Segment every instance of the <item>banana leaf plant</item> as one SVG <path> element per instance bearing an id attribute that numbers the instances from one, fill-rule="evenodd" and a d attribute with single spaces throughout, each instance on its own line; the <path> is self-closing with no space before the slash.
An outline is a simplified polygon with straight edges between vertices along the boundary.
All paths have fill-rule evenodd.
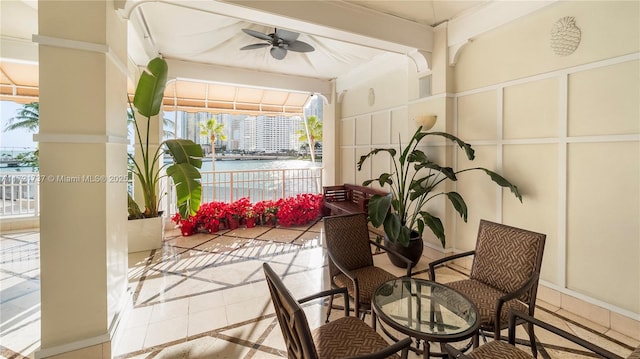
<path id="1" fill-rule="evenodd" d="M 406 247 L 412 237 L 412 232 L 416 232 L 421 237 L 426 225 L 440 241 L 444 247 L 446 243 L 445 232 L 442 222 L 439 218 L 429 212 L 425 207 L 428 201 L 439 196 L 445 196 L 466 223 L 468 211 L 467 205 L 460 193 L 453 191 L 447 192 L 438 190 L 438 186 L 445 181 L 457 181 L 460 173 L 471 171 L 483 171 L 499 186 L 509 188 L 514 195 L 522 202 L 522 197 L 517 187 L 497 173 L 482 167 L 478 167 L 456 170 L 450 167 L 442 167 L 431 159 L 422 151 L 417 148 L 421 141 L 429 136 L 437 136 L 442 137 L 453 142 L 463 149 L 468 159 L 472 161 L 475 157 L 472 146 L 455 136 L 444 132 L 423 132 L 421 126 L 415 133 L 405 148 L 400 144 L 401 153 L 399 159 L 395 148 L 378 148 L 361 157 L 357 165 L 359 171 L 367 159 L 383 152 L 390 155 L 393 163 L 393 173 L 381 173 L 378 178 L 363 181 L 363 185 L 367 186 L 376 181 L 381 186 L 388 185 L 391 191 L 388 196 L 374 195 L 370 200 L 368 206 L 369 221 L 376 227 L 383 226 L 385 234 L 390 241 L 399 243 Z"/>
<path id="2" fill-rule="evenodd" d="M 161 108 L 168 75 L 168 66 L 165 60 L 159 57 L 151 60 L 139 80 L 131 107 L 132 113 L 136 113 L 134 124 L 138 141 L 135 149 L 140 152 L 138 162 L 133 155 L 129 153 L 129 158 L 133 164 L 132 171 L 143 193 L 144 203 L 144 212 L 138 206 L 129 193 L 128 200 L 129 219 L 146 218 L 159 216 L 159 202 L 158 185 L 164 171 L 167 176 L 171 177 L 176 187 L 178 211 L 183 218 L 196 213 L 200 205 L 201 197 L 200 169 L 202 165 L 203 152 L 201 146 L 190 140 L 182 139 L 172 139 L 162 142 L 152 154 L 150 147 L 150 126 L 153 117 L 158 115 Z M 173 157 L 173 164 L 162 164 L 160 160 L 161 156 L 164 151 Z M 146 137 L 144 141 L 139 131 L 140 126 L 146 126 Z"/>

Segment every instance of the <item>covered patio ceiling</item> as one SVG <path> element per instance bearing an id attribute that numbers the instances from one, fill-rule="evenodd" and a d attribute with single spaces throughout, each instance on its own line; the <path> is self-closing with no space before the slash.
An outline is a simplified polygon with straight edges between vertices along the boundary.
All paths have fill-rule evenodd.
<path id="1" fill-rule="evenodd" d="M 448 43 L 451 58 L 474 34 L 487 31 L 554 1 L 518 2 L 487 0 L 465 1 L 430 0 L 402 1 L 255 1 L 245 0 L 209 1 L 143 0 L 120 0 L 114 2 L 122 17 L 128 20 L 128 59 L 130 68 L 143 68 L 150 59 L 161 54 L 168 62 L 172 81 L 166 91 L 165 107 L 190 111 L 228 111 L 245 112 L 299 113 L 310 95 L 317 93 L 330 98 L 334 79 L 347 75 L 355 69 L 380 57 L 398 54 L 412 58 L 419 72 L 428 72 L 434 27 L 447 21 Z M 26 103 L 38 99 L 37 43 L 32 40 L 37 33 L 37 1 L 31 0 L 0 1 L 2 15 L 0 42 L 0 99 Z M 247 51 L 240 48 L 262 41 L 245 33 L 244 28 L 267 34 L 277 28 L 298 32 L 300 40 L 312 45 L 315 51 L 302 53 L 289 51 L 283 60 L 271 57 L 268 46 Z"/>
<path id="2" fill-rule="evenodd" d="M 168 82 L 163 103 L 165 111 L 172 111 L 224 113 L 256 115 L 261 114 L 296 115 L 301 114 L 312 93 L 225 84 L 185 79 L 173 79 Z M 14 102 L 23 104 L 38 101 L 38 65 L 34 63 L 27 63 L 3 61 L 0 64 L 0 100 Z M 129 95 L 132 99 L 135 88 L 131 81 L 128 90 Z"/>
<path id="3" fill-rule="evenodd" d="M 2 60 L 0 63 L 0 100 L 12 101 L 23 104 L 33 102 L 38 100 L 38 67 L 37 63 L 16 62 Z"/>
<path id="4" fill-rule="evenodd" d="M 202 112 L 259 115 L 275 114 L 279 115 L 298 115 L 302 114 L 311 94 L 307 93 L 250 87 L 246 87 L 213 83 L 184 80 L 173 80 L 168 83 L 165 91 L 164 104 L 164 110 L 171 111 Z"/>

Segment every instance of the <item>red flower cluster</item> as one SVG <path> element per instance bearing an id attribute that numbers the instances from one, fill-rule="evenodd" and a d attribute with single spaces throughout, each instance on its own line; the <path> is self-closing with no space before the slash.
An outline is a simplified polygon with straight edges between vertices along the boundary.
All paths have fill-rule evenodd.
<path id="1" fill-rule="evenodd" d="M 184 236 L 189 236 L 194 233 L 195 233 L 196 229 L 196 217 L 190 216 L 184 220 L 181 216 L 180 213 L 176 213 L 171 219 L 178 224 L 181 230 L 181 234 Z"/>
<path id="2" fill-rule="evenodd" d="M 171 218 L 181 229 L 182 236 L 188 236 L 200 231 L 205 231 L 211 233 L 216 232 L 222 228 L 235 228 L 241 220 L 249 227 L 256 223 L 274 226 L 278 224 L 284 226 L 303 225 L 317 218 L 320 214 L 322 206 L 322 194 L 300 194 L 293 197 L 286 198 L 275 201 L 271 200 L 260 201 L 252 205 L 248 198 L 242 198 L 231 203 L 219 202 L 211 202 L 202 204 L 196 215 L 184 219 L 177 213 Z"/>
<path id="3" fill-rule="evenodd" d="M 252 208 L 252 205 L 248 198 L 244 197 L 236 201 L 228 204 L 227 205 L 228 215 L 229 215 L 236 219 L 245 218 L 248 210 Z"/>
<path id="4" fill-rule="evenodd" d="M 279 209 L 280 203 L 283 200 L 281 199 L 277 201 L 270 200 L 266 200 L 260 201 L 255 204 L 253 208 L 258 219 L 261 224 L 266 225 L 270 225 L 275 226 L 277 223 L 277 218 L 276 216 Z"/>
<path id="5" fill-rule="evenodd" d="M 210 233 L 216 232 L 220 229 L 221 221 L 227 216 L 228 210 L 228 204 L 223 202 L 211 202 L 202 204 L 195 216 L 190 216 L 184 220 L 177 212 L 172 218 L 173 221 L 180 226 L 182 234 L 185 236 L 189 236 L 197 231 L 206 231 Z"/>
<path id="6" fill-rule="evenodd" d="M 294 197 L 279 200 L 279 208 L 277 214 L 278 223 L 283 226 L 303 225 L 318 217 L 322 207 L 322 194 L 299 194 Z"/>

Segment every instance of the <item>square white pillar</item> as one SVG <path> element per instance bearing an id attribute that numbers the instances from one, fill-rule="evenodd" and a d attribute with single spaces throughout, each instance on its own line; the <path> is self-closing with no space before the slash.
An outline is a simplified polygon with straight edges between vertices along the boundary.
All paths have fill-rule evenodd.
<path id="1" fill-rule="evenodd" d="M 39 142 L 41 174 L 44 180 L 41 184 L 40 240 L 41 244 L 41 348 L 35 355 L 41 358 L 57 355 L 61 357 L 86 354 L 92 357 L 110 358 L 114 325 L 126 298 L 127 271 L 126 204 L 126 65 L 126 22 L 117 15 L 113 1 L 60 1 L 40 0 L 38 4 L 39 32 L 33 39 L 39 44 L 40 90 L 40 133 L 35 137 Z"/>

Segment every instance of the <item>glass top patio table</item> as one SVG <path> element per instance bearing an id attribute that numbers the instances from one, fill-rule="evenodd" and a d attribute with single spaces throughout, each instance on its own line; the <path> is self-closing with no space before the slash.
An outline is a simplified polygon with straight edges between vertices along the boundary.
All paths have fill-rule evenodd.
<path id="1" fill-rule="evenodd" d="M 429 352 L 429 342 L 437 342 L 441 343 L 460 341 L 470 338 L 479 328 L 478 314 L 476 306 L 463 295 L 444 285 L 426 280 L 414 278 L 399 278 L 384 283 L 376 289 L 372 300 L 374 316 L 379 317 L 383 323 L 396 330 L 411 337 L 424 341 L 424 350 L 415 350 L 422 353 L 426 359 L 432 354 L 437 355 Z M 387 330 L 383 326 L 384 331 L 393 338 Z"/>

